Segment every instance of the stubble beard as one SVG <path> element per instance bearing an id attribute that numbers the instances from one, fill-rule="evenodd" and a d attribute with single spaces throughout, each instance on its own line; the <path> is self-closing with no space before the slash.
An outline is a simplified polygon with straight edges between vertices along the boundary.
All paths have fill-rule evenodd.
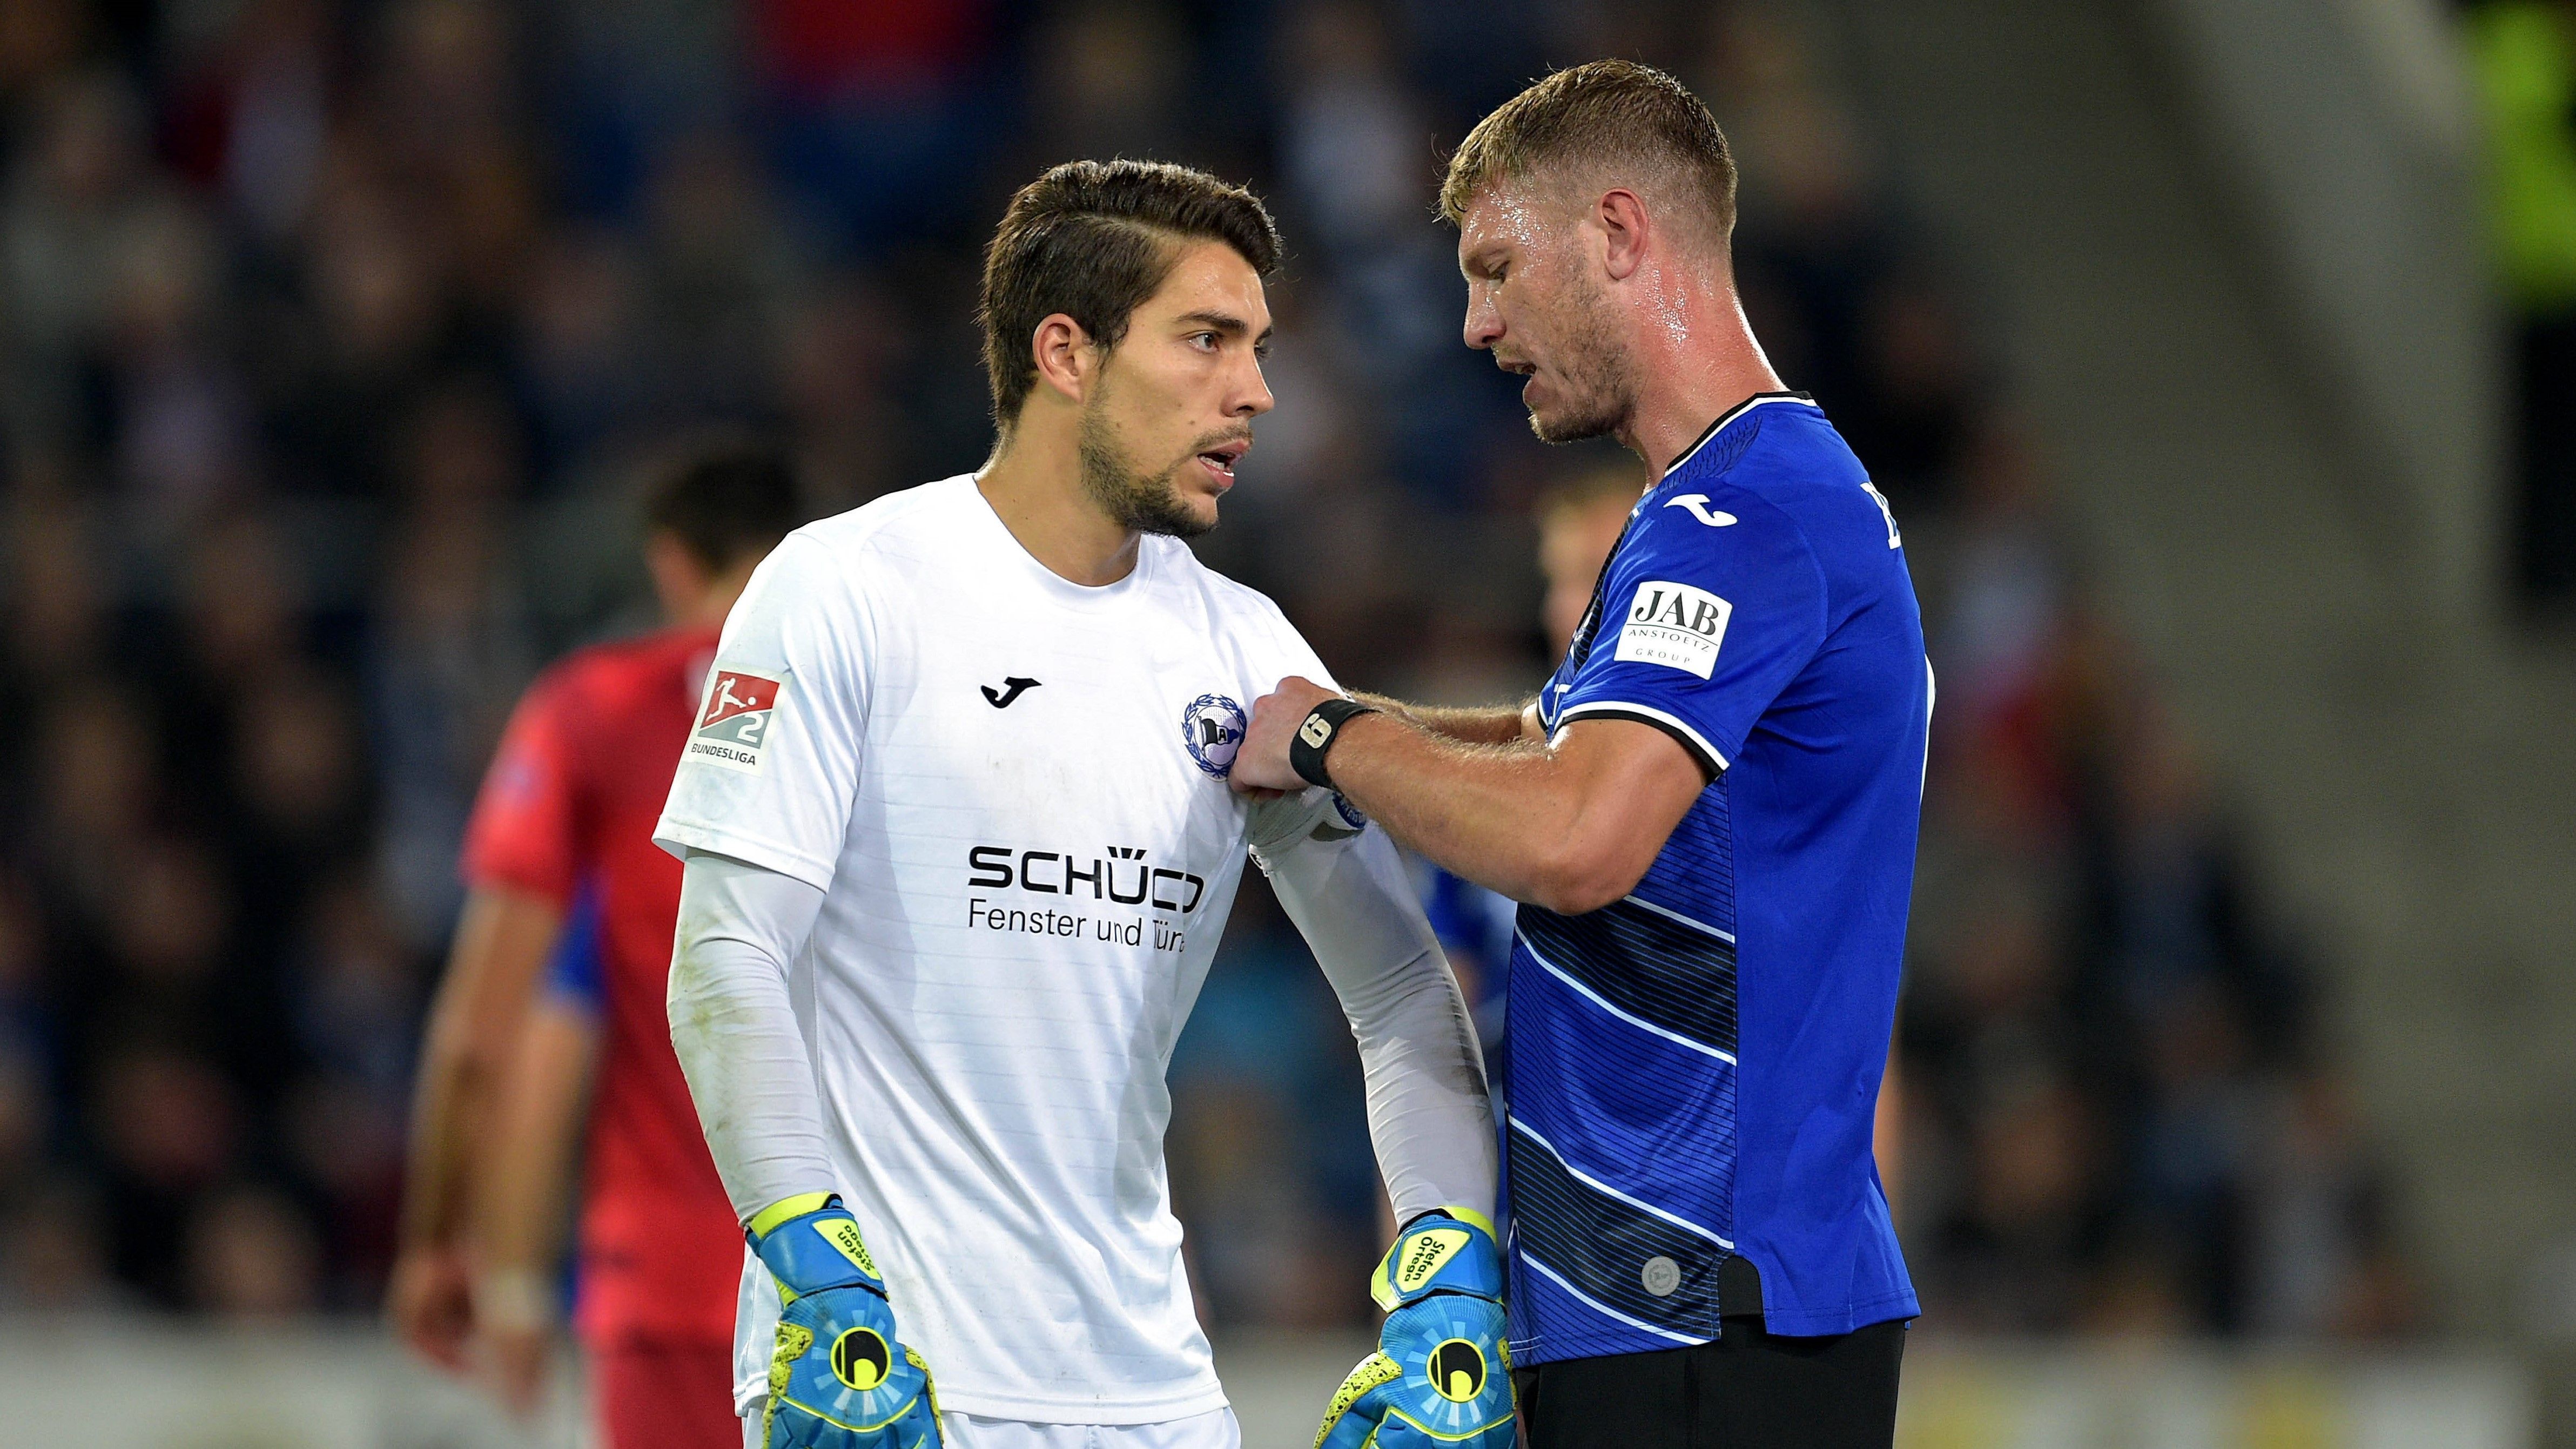
<path id="1" fill-rule="evenodd" d="M 1629 361 L 1612 328 L 1608 301 L 1597 292 L 1579 291 L 1569 304 L 1562 343 L 1557 350 L 1557 371 L 1564 387 L 1562 400 L 1550 416 L 1531 409 L 1530 424 L 1535 437 L 1547 444 L 1567 444 L 1621 433 L 1634 410 L 1634 388 Z"/>
<path id="2" fill-rule="evenodd" d="M 1158 474 L 1143 474 L 1130 460 L 1096 403 L 1085 409 L 1077 434 L 1079 472 L 1084 493 L 1117 525 L 1140 532 L 1190 540 L 1214 529 L 1217 520 L 1195 515 L 1181 495 L 1177 481 L 1178 472 L 1195 461 L 1196 453 L 1186 455 Z"/>

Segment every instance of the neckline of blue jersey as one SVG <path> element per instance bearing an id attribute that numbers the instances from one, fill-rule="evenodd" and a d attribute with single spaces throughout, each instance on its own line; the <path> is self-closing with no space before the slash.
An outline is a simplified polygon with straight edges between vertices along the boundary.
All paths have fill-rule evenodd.
<path id="1" fill-rule="evenodd" d="M 1797 402 L 1812 407 L 1817 407 L 1813 396 L 1802 391 L 1777 390 L 1754 393 L 1715 419 L 1692 444 L 1664 469 L 1664 477 L 1668 478 L 1686 464 L 1730 423 L 1762 404 L 1785 401 Z"/>

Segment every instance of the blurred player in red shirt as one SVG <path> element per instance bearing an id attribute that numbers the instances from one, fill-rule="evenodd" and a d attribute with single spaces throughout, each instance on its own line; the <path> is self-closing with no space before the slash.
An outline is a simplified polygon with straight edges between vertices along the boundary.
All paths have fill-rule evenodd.
<path id="1" fill-rule="evenodd" d="M 667 627 L 575 652 L 538 678 L 517 706 L 468 825 L 462 866 L 469 893 L 430 1020 L 417 1089 L 402 1244 L 388 1298 L 396 1330 L 418 1353 L 455 1372 L 479 1361 L 506 1402 L 525 1412 L 540 1397 L 554 1324 L 557 1223 L 588 1104 L 576 1316 L 610 1448 L 738 1445 L 741 1428 L 731 1412 L 731 1352 L 743 1235 L 716 1174 L 670 1043 L 664 996 L 683 872 L 651 840 L 725 616 L 756 564 L 802 518 L 789 466 L 771 451 L 731 447 L 697 450 L 663 470 L 647 495 L 645 555 Z"/>

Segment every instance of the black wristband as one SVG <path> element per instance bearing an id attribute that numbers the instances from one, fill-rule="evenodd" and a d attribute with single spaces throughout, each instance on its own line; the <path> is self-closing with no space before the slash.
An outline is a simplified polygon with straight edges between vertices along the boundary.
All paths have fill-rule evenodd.
<path id="1" fill-rule="evenodd" d="M 1356 716 L 1380 712 L 1373 707 L 1345 698 L 1336 697 L 1321 702 L 1311 710 L 1292 737 L 1289 750 L 1290 762 L 1296 773 L 1313 785 L 1329 789 L 1334 788 L 1327 772 L 1326 757 L 1345 723 Z"/>

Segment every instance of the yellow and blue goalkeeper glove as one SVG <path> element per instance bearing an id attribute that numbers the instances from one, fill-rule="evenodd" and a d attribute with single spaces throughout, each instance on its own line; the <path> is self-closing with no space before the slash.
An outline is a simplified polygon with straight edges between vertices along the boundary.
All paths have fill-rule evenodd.
<path id="1" fill-rule="evenodd" d="M 1501 1258 L 1489 1222 L 1466 1209 L 1450 1208 L 1417 1217 L 1406 1225 L 1372 1278 L 1372 1296 L 1389 1313 L 1378 1350 L 1356 1367 L 1331 1400 L 1315 1449 L 1394 1449 L 1513 1449 L 1515 1403 L 1507 1354 Z"/>
<path id="2" fill-rule="evenodd" d="M 850 1214 L 835 1195 L 810 1194 L 781 1201 L 752 1219 L 747 1235 L 753 1249 L 774 1278 L 784 1304 L 770 1367 L 762 1449 L 936 1449 L 941 1443 L 934 1389 L 922 1358 L 900 1342 L 886 1291 Z"/>

